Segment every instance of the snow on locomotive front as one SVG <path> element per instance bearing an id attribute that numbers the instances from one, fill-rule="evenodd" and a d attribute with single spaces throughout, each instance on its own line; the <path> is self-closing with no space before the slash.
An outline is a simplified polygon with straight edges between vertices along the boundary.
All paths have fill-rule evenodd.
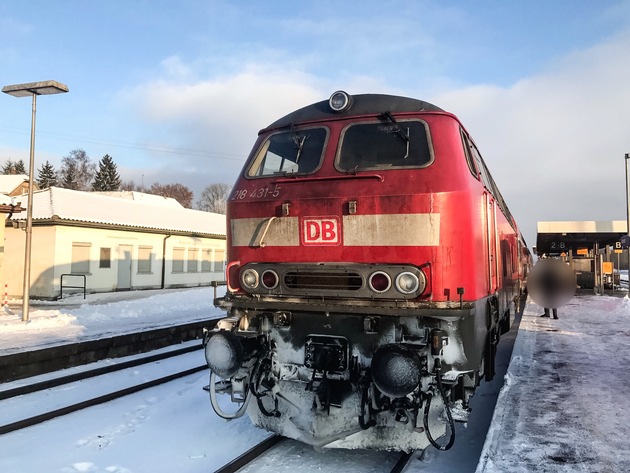
<path id="1" fill-rule="evenodd" d="M 248 413 L 255 425 L 318 447 L 395 449 L 406 450 L 423 449 L 431 443 L 441 449 L 451 448 L 454 438 L 453 420 L 466 420 L 469 399 L 482 376 L 491 377 L 494 351 L 500 333 L 509 327 L 509 311 L 518 288 L 518 244 L 513 222 L 504 215 L 491 185 L 483 183 L 484 163 L 470 151 L 475 147 L 456 117 L 424 101 L 384 95 L 350 95 L 340 91 L 327 100 L 295 111 L 262 130 L 228 200 L 227 293 L 214 302 L 228 313 L 205 338 L 206 359 L 211 369 L 210 398 L 217 415 L 230 419 Z M 496 263 L 503 244 L 516 255 L 509 271 Z M 221 394 L 228 394 L 234 409 L 224 408 Z"/>

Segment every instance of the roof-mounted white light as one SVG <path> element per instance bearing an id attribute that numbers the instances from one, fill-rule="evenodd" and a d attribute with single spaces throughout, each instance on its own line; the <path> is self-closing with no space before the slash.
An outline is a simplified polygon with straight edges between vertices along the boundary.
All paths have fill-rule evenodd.
<path id="1" fill-rule="evenodd" d="M 352 104 L 352 98 L 349 94 L 345 92 L 340 90 L 333 93 L 329 100 L 329 105 L 333 111 L 339 113 L 349 109 Z"/>

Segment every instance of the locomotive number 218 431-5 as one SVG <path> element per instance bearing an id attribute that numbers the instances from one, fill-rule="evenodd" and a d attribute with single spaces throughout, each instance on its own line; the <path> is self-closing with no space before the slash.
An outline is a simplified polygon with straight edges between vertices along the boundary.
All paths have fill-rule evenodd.
<path id="1" fill-rule="evenodd" d="M 266 187 L 256 188 L 252 190 L 242 189 L 235 189 L 232 194 L 230 200 L 243 200 L 247 198 L 254 199 L 260 199 L 270 197 L 275 198 L 279 197 L 280 193 L 280 189 L 279 185 L 274 187 Z"/>

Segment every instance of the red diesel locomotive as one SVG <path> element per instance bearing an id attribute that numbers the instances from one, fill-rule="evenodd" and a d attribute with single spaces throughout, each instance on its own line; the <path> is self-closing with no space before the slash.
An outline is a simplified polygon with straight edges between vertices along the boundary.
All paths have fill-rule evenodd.
<path id="1" fill-rule="evenodd" d="M 482 377 L 489 381 L 494 375 L 494 358 L 500 335 L 508 330 L 521 295 L 529 254 L 515 222 L 472 139 L 456 117 L 427 102 L 389 95 L 350 95 L 340 90 L 326 100 L 295 111 L 262 130 L 228 200 L 227 293 L 214 303 L 228 313 L 205 338 L 206 358 L 211 369 L 210 396 L 214 410 L 225 419 L 248 413 L 254 423 L 266 429 L 320 447 L 415 450 L 432 444 L 443 451 L 454 443 L 454 421 L 467 419 L 469 399 Z M 235 407 L 227 412 L 219 401 L 221 393 L 230 395 Z"/>

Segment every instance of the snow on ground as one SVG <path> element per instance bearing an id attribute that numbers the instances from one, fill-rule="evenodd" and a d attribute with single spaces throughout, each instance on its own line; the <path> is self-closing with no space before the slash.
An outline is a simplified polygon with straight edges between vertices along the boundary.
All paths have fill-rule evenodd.
<path id="1" fill-rule="evenodd" d="M 573 298 L 568 305 L 559 309 L 559 320 L 540 318 L 542 310 L 534 304 L 529 304 L 524 313 L 504 387 L 500 395 L 477 472 L 627 472 L 630 464 L 630 378 L 627 373 L 630 362 L 630 298 L 586 295 Z"/>
<path id="2" fill-rule="evenodd" d="M 214 289 L 209 287 L 181 290 L 155 290 L 93 294 L 88 294 L 84 302 L 82 294 L 70 296 L 54 302 L 32 301 L 29 312 L 29 322 L 25 323 L 21 321 L 21 303 L 17 300 L 4 310 L 0 308 L 0 355 L 71 342 L 98 339 L 145 329 L 165 327 L 212 318 L 221 317 L 223 312 L 213 306 Z M 224 288 L 218 294 L 224 293 Z"/>
<path id="3" fill-rule="evenodd" d="M 478 473 L 513 472 L 626 472 L 630 461 L 630 406 L 628 399 L 630 384 L 626 369 L 630 363 L 630 299 L 621 297 L 581 295 L 559 310 L 559 320 L 539 318 L 542 309 L 531 302 L 526 308 L 515 345 L 512 359 L 477 469 Z M 206 372 L 110 403 L 17 432 L 0 436 L 0 472 L 82 472 L 139 473 L 151 471 L 204 472 L 210 471 L 263 438 L 267 433 L 253 427 L 247 418 L 226 422 L 215 416 L 201 387 L 208 382 Z M 171 325 L 220 314 L 212 305 L 212 288 L 132 293 L 107 295 L 95 297 L 85 305 L 81 298 L 72 304 L 49 304 L 31 309 L 32 322 L 25 324 L 19 321 L 19 315 L 0 315 L 0 352 L 59 343 L 71 339 L 86 339 L 148 327 Z M 433 451 L 430 462 L 412 462 L 405 471 L 475 471 L 475 464 L 455 470 L 445 470 L 438 459 L 442 453 Z M 344 453 L 338 453 L 334 464 L 354 464 Z M 278 458 L 277 468 L 295 463 Z M 322 465 L 315 471 L 327 471 L 326 457 L 322 457 Z"/>

